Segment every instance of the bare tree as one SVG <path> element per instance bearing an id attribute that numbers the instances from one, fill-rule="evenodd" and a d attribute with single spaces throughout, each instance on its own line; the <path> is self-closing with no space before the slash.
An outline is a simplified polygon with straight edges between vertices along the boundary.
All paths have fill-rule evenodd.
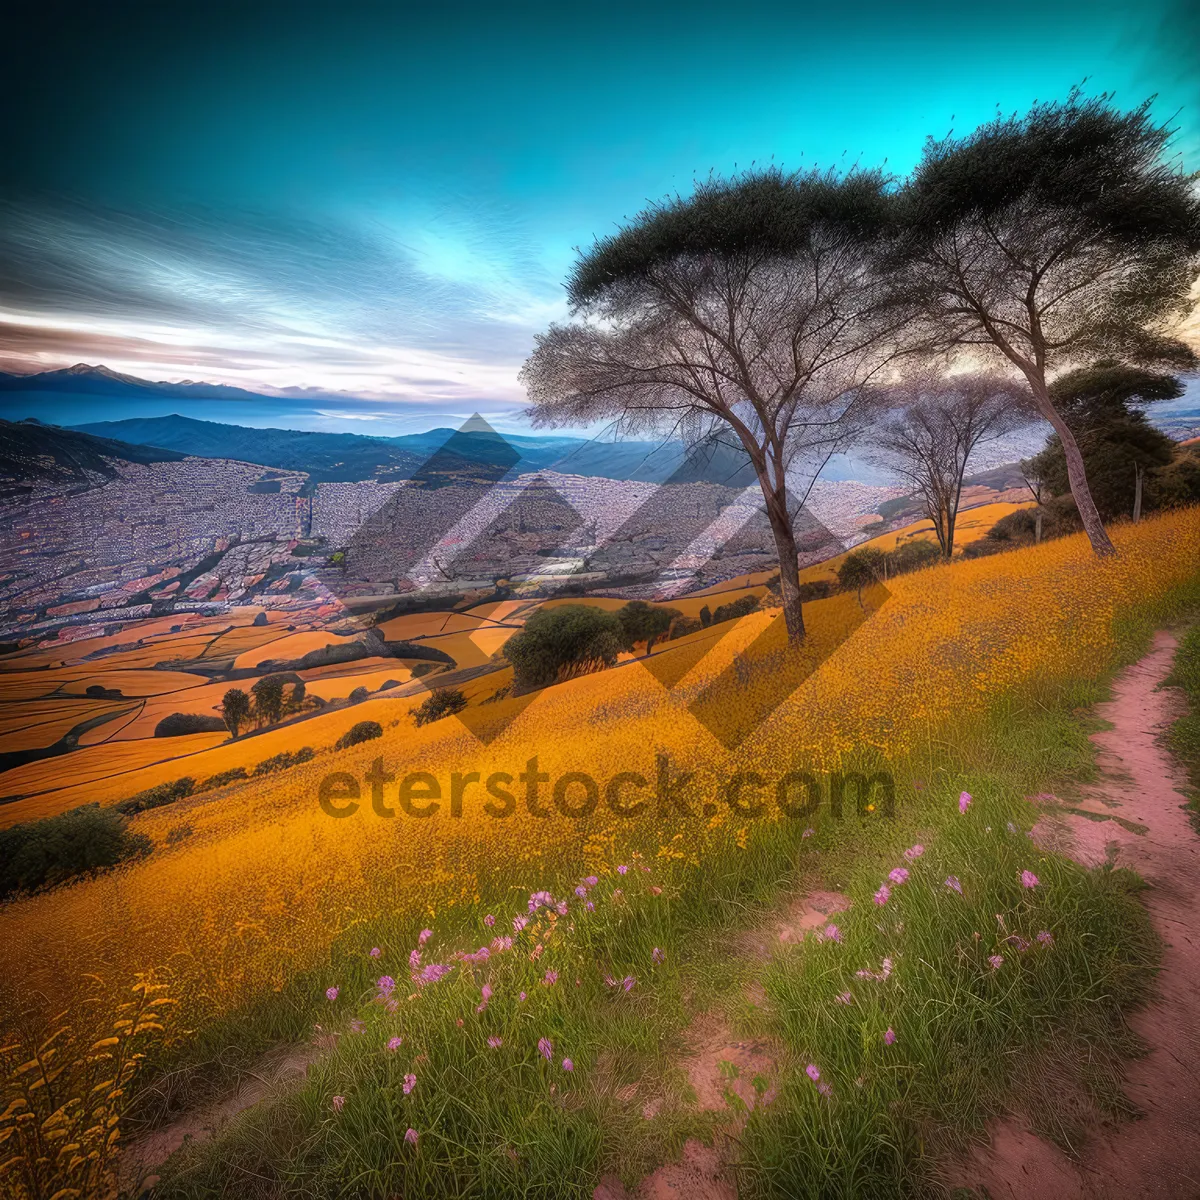
<path id="1" fill-rule="evenodd" d="M 915 377 L 884 392 L 893 411 L 870 436 L 868 457 L 907 483 L 919 498 L 924 515 L 931 520 L 943 557 L 950 560 L 954 549 L 955 529 L 965 473 L 973 455 L 981 446 L 1029 422 L 1035 413 L 1027 390 L 1000 375 L 970 374 L 939 378 L 929 375 Z"/>
<path id="2" fill-rule="evenodd" d="M 1114 109 L 1107 95 L 1085 100 L 1075 91 L 1066 102 L 1039 104 L 1022 117 L 999 118 L 963 139 L 931 140 L 901 199 L 905 235 L 893 278 L 905 303 L 916 303 L 923 318 L 926 348 L 986 350 L 1012 366 L 1028 384 L 1040 413 L 1052 424 L 1064 449 L 1072 495 L 1095 552 L 1114 552 L 1090 492 L 1078 444 L 1048 390 L 1048 376 L 1097 357 L 1192 366 L 1196 356 L 1174 336 L 1179 317 L 1187 311 L 1200 248 L 1200 206 L 1189 179 L 1163 160 L 1170 131 L 1152 122 L 1148 103 L 1127 114 Z"/>
<path id="3" fill-rule="evenodd" d="M 789 488 L 789 470 L 804 451 L 822 461 L 845 442 L 868 402 L 866 385 L 889 359 L 892 333 L 904 323 L 898 308 L 881 317 L 885 290 L 875 264 L 892 208 L 882 175 L 854 172 L 844 178 L 818 173 L 799 175 L 772 170 L 698 184 L 693 196 L 653 205 L 614 236 L 599 241 L 578 259 L 567 287 L 575 320 L 545 332 L 522 373 L 535 425 L 583 424 L 616 417 L 625 431 L 690 429 L 689 437 L 727 437 L 748 456 L 763 497 L 780 564 L 781 597 L 790 642 L 804 637 L 794 522 L 800 506 Z"/>

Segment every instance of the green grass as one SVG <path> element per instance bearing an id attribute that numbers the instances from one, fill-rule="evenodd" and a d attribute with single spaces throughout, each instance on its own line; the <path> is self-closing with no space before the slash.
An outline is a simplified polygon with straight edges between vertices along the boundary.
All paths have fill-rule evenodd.
<path id="1" fill-rule="evenodd" d="M 451 962 L 451 950 L 473 950 L 510 928 L 534 888 L 571 899 L 570 915 L 529 927 L 509 949 L 420 988 L 409 984 L 407 957 L 419 931 L 406 923 L 354 929 L 331 949 L 329 960 L 254 1007 L 201 1031 L 188 1050 L 193 1065 L 234 1044 L 244 1060 L 258 1048 L 307 1035 L 316 1020 L 337 1038 L 300 1088 L 246 1113 L 220 1141 L 181 1152 L 157 1189 L 162 1196 L 373 1196 L 588 1197 L 602 1172 L 615 1171 L 630 1183 L 677 1154 L 686 1136 L 711 1137 L 718 1119 L 694 1112 L 678 1065 L 690 1023 L 700 1014 L 720 1014 L 738 1036 L 761 1037 L 777 1049 L 776 1098 L 753 1112 L 739 1137 L 738 1184 L 746 1196 L 896 1196 L 926 1194 L 936 1186 L 932 1163 L 982 1131 L 988 1118 L 1020 1105 L 1038 1131 L 1070 1148 L 1094 1115 L 1129 1114 L 1119 1087 L 1119 1063 L 1140 1050 L 1124 1019 L 1150 988 L 1160 949 L 1131 873 L 1087 870 L 1037 849 L 1027 834 L 1037 814 L 1026 795 L 1063 789 L 1094 771 L 1088 708 L 1105 695 L 1107 681 L 1082 678 L 1051 686 L 1031 680 L 1019 695 L 998 697 L 986 720 L 932 732 L 922 755 L 894 764 L 898 818 L 832 821 L 825 809 L 806 839 L 802 823 L 755 824 L 743 848 L 733 842 L 700 863 L 650 856 L 587 889 L 594 913 L 570 893 L 583 870 L 565 861 L 559 878 L 530 880 L 507 874 L 479 883 L 487 903 L 439 922 L 422 961 Z M 835 918 L 842 941 L 808 942 L 763 963 L 743 954 L 741 931 L 758 927 L 788 898 L 817 886 L 844 889 L 854 907 Z M 1119 627 L 1111 669 L 1138 657 L 1155 626 L 1196 610 L 1200 580 Z M 890 869 L 903 864 L 912 874 L 881 907 L 871 899 Z M 373 981 L 385 973 L 397 979 L 392 1013 Z M 768 1006 L 756 1010 L 744 997 L 751 979 L 765 986 Z M 646 1121 L 641 1106 L 656 1094 L 664 1099 L 660 1115 Z M 893 962 L 886 980 L 859 978 L 860 969 L 881 973 L 885 957 Z M 485 980 L 494 990 L 485 1010 L 477 1012 Z M 541 1037 L 554 1043 L 549 1062 L 537 1052 Z M 919 842 L 925 852 L 908 862 L 902 851 Z M 629 992 L 604 980 L 637 978 Z M 957 806 L 962 790 L 974 797 L 965 814 Z M 1022 887 L 1022 871 L 1036 873 L 1037 887 Z M 817 1066 L 826 1096 L 805 1071 Z"/>
<path id="2" fill-rule="evenodd" d="M 1192 813 L 1193 824 L 1200 828 L 1200 624 L 1187 631 L 1180 640 L 1171 674 L 1165 683 L 1178 687 L 1185 693 L 1189 711 L 1174 723 L 1168 739 L 1170 747 L 1186 768 L 1190 783 L 1189 807 Z"/>

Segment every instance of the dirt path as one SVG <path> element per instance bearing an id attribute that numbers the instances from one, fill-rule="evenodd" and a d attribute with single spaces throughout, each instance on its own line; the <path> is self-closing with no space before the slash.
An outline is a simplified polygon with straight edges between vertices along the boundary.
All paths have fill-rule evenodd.
<path id="1" fill-rule="evenodd" d="M 1166 945 L 1154 1001 L 1136 1014 L 1131 1024 L 1150 1052 L 1127 1067 L 1124 1091 L 1145 1116 L 1101 1133 L 1081 1148 L 1078 1162 L 1030 1132 L 1019 1120 L 1007 1120 L 994 1127 L 991 1145 L 976 1152 L 951 1181 L 954 1186 L 978 1189 L 993 1200 L 1131 1200 L 1150 1197 L 1177 1200 L 1200 1197 L 1200 842 L 1183 807 L 1183 772 L 1159 744 L 1159 737 L 1183 709 L 1177 692 L 1157 689 L 1170 670 L 1176 642 L 1168 633 L 1157 634 L 1150 654 L 1117 677 L 1112 700 L 1098 707 L 1098 714 L 1114 727 L 1092 736 L 1102 774 L 1074 810 L 1043 819 L 1033 830 L 1037 841 L 1093 867 L 1109 859 L 1136 870 L 1150 886 L 1144 897 L 1153 920 Z"/>

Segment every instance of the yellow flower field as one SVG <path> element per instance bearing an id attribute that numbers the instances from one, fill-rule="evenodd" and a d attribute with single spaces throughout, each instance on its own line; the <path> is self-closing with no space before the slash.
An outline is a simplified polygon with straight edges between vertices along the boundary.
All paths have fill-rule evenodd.
<path id="1" fill-rule="evenodd" d="M 558 862 L 573 856 L 604 867 L 617 843 L 634 840 L 667 854 L 703 856 L 708 822 L 695 816 L 664 826 L 652 806 L 636 820 L 618 820 L 602 805 L 586 820 L 532 817 L 521 807 L 504 821 L 483 816 L 481 786 L 467 790 L 459 818 L 450 814 L 447 796 L 451 772 L 521 773 L 530 757 L 551 777 L 585 771 L 602 788 L 616 773 L 636 772 L 653 782 L 657 754 L 669 754 L 672 771 L 694 771 L 699 796 L 732 771 L 751 768 L 771 778 L 793 769 L 829 770 L 848 760 L 894 761 L 918 753 L 929 737 L 1031 679 L 1044 682 L 1104 669 L 1111 658 L 1113 619 L 1184 581 L 1200 564 L 1200 522 L 1187 510 L 1115 530 L 1119 557 L 1095 560 L 1082 537 L 900 577 L 880 610 L 867 620 L 851 594 L 807 607 L 814 672 L 737 748 L 729 752 L 689 710 L 744 713 L 772 682 L 772 669 L 721 681 L 725 669 L 773 650 L 770 636 L 755 644 L 772 615 L 754 613 L 692 663 L 682 661 L 670 690 L 637 662 L 546 690 L 529 702 L 505 700 L 477 711 L 513 723 L 485 746 L 453 718 L 420 728 L 383 719 L 403 710 L 377 699 L 339 716 L 381 719 L 385 737 L 274 775 L 192 798 L 134 819 L 157 845 L 150 858 L 95 880 L 7 905 L 0 912 L 0 940 L 7 950 L 3 1008 L 19 1004 L 18 987 L 48 1008 L 68 1007 L 95 975 L 116 993 L 151 968 L 166 973 L 188 1029 L 236 1007 L 327 957 L 331 942 L 354 927 L 383 918 L 420 920 L 454 905 L 474 902 L 479 882 L 491 869 L 527 863 L 528 886 L 538 886 Z M 346 820 L 329 818 L 318 807 L 319 780 L 333 770 L 362 776 L 378 757 L 397 778 L 414 771 L 432 772 L 444 789 L 441 811 L 429 819 L 375 816 L 366 786 L 360 810 Z M 302 740 L 317 745 L 312 721 L 293 733 L 284 728 L 253 740 L 256 760 Z M 225 769 L 246 752 L 242 742 L 206 753 L 214 769 Z M 174 846 L 164 844 L 168 831 L 186 821 L 192 833 Z"/>

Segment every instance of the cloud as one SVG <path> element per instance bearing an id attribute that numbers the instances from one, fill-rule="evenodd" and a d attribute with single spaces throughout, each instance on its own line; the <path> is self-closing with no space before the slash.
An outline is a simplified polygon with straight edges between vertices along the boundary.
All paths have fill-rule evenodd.
<path id="1" fill-rule="evenodd" d="M 307 218 L 194 208 L 127 213 L 60 198 L 33 200 L 0 198 L 0 361 L 10 369 L 45 369 L 78 361 L 102 361 L 116 369 L 163 379 L 197 378 L 271 390 L 305 386 L 380 398 L 462 402 L 474 397 L 519 403 L 524 398 L 515 376 L 537 330 L 565 310 L 558 282 L 539 261 L 537 249 L 511 214 L 447 203 L 415 209 Z"/>

